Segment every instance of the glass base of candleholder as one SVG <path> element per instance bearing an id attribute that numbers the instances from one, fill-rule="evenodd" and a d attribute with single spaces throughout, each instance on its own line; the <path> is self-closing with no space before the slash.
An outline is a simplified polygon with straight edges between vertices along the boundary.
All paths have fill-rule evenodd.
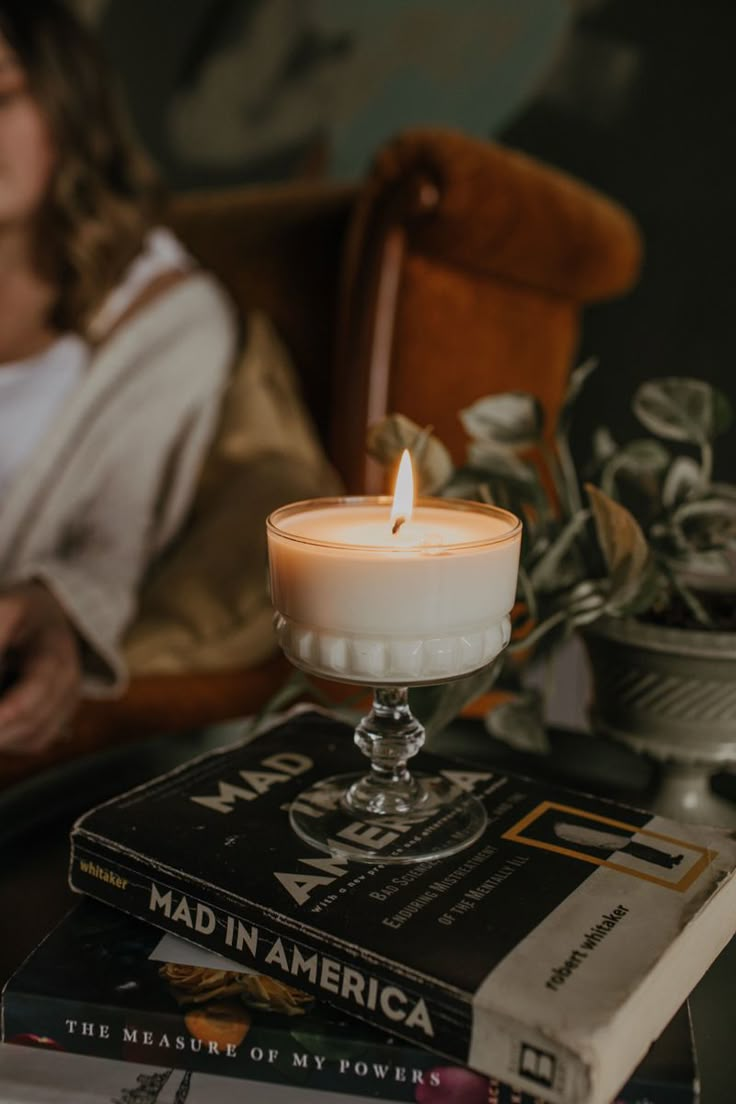
<path id="1" fill-rule="evenodd" d="M 449 775 L 414 774 L 407 769 L 407 761 L 419 751 L 425 739 L 424 728 L 410 711 L 407 687 L 375 687 L 372 709 L 355 728 L 354 743 L 370 759 L 370 771 L 326 778 L 299 795 L 290 806 L 291 827 L 305 842 L 332 855 L 362 862 L 403 864 L 433 860 L 451 855 L 476 841 L 488 823 L 484 805 Z"/>
<path id="2" fill-rule="evenodd" d="M 463 849 L 479 838 L 487 824 L 486 812 L 480 801 L 443 777 L 418 774 L 411 774 L 412 793 L 409 807 L 402 811 L 367 812 L 360 801 L 363 796 L 370 802 L 373 780 L 370 775 L 356 773 L 328 778 L 300 794 L 290 807 L 290 822 L 295 832 L 307 843 L 332 855 L 370 863 L 407 864 L 447 857 Z M 355 806 L 351 801 L 351 796 L 358 799 Z"/>

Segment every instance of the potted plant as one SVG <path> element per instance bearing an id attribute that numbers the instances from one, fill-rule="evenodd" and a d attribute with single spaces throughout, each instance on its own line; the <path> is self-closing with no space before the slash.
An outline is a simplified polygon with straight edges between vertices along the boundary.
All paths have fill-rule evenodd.
<path id="1" fill-rule="evenodd" d="M 715 766 L 736 760 L 736 486 L 713 482 L 713 440 L 730 426 L 731 414 L 726 397 L 702 380 L 674 378 L 646 381 L 635 392 L 631 408 L 648 434 L 619 446 L 605 427 L 594 433 L 594 456 L 588 480 L 581 485 L 568 442 L 576 400 L 595 365 L 591 361 L 575 370 L 553 435 L 545 434 L 543 411 L 535 397 L 521 392 L 486 396 L 459 414 L 469 437 L 466 464 L 456 469 L 441 441 L 399 414 L 372 427 L 368 448 L 382 463 L 391 464 L 403 446 L 413 450 L 421 492 L 492 501 L 520 515 L 525 525 L 514 640 L 492 669 L 436 693 L 429 729 L 444 723 L 470 699 L 494 684 L 512 693 L 508 703 L 488 716 L 488 725 L 494 734 L 541 749 L 544 739 L 536 696 L 523 688 L 524 659 L 545 655 L 576 630 L 582 634 L 592 663 L 594 693 L 590 719 L 595 732 L 624 742 L 665 764 L 658 800 L 660 810 L 697 820 L 722 820 L 732 814 L 730 807 L 710 792 L 709 775 Z"/>

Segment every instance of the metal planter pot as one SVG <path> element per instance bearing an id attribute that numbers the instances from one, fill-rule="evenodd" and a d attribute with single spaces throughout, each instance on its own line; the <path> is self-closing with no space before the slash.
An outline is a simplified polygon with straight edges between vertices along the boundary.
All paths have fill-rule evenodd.
<path id="1" fill-rule="evenodd" d="M 590 719 L 595 732 L 621 742 L 658 760 L 663 765 L 656 809 L 669 815 L 700 822 L 736 824 L 736 806 L 712 793 L 709 782 L 712 769 L 736 762 L 736 634 L 661 627 L 629 619 L 602 618 L 583 633 L 592 668 L 594 696 Z"/>

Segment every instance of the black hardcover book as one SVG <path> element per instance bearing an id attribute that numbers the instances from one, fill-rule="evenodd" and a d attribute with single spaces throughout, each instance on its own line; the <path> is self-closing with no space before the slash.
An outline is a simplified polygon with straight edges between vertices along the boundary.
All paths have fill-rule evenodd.
<path id="1" fill-rule="evenodd" d="M 8 1043 L 279 1084 L 426 1104 L 477 1104 L 478 1100 L 498 1104 L 535 1104 L 535 1099 L 469 1070 L 446 1065 L 428 1050 L 404 1043 L 352 1018 L 339 1017 L 330 1007 L 283 983 L 245 971 L 242 966 L 193 946 L 116 910 L 88 899 L 73 909 L 35 950 L 6 985 L 2 1000 L 2 1038 Z M 697 1084 L 688 1010 L 683 1005 L 616 1099 L 623 1104 L 696 1104 Z"/>
<path id="2" fill-rule="evenodd" d="M 293 716 L 252 742 L 209 754 L 83 815 L 72 830 L 71 886 L 201 945 L 324 999 L 336 1007 L 464 1065 L 554 1102 L 607 1104 L 736 929 L 736 842 L 728 831 L 687 825 L 535 781 L 458 768 L 427 754 L 423 761 L 472 791 L 485 803 L 490 825 L 476 843 L 449 859 L 407 866 L 353 863 L 309 850 L 291 831 L 286 810 L 304 787 L 331 773 L 354 769 L 359 759 L 349 727 L 314 710 Z M 395 825 L 380 838 L 387 851 L 400 852 L 406 831 Z M 434 820 L 409 830 L 431 836 Z M 354 842 L 368 828 L 358 823 L 349 830 Z"/>

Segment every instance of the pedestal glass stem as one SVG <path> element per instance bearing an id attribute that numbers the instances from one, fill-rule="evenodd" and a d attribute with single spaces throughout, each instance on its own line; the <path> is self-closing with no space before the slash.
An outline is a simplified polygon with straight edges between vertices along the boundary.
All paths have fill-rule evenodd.
<path id="1" fill-rule="evenodd" d="M 419 751 L 425 740 L 425 730 L 410 710 L 407 687 L 376 687 L 374 691 L 371 711 L 356 727 L 354 742 L 370 760 L 370 772 L 350 787 L 344 796 L 344 805 L 357 816 L 367 813 L 383 815 L 405 815 L 421 811 L 425 801 L 420 786 L 412 777 L 407 767 L 407 761 Z"/>
<path id="2" fill-rule="evenodd" d="M 355 728 L 354 741 L 371 762 L 369 771 L 338 775 L 322 780 L 300 794 L 290 807 L 290 821 L 295 832 L 305 841 L 325 852 L 358 861 L 402 864 L 428 861 L 458 852 L 478 839 L 488 822 L 483 802 L 442 772 L 412 774 L 406 765 L 424 744 L 425 730 L 411 712 L 406 687 L 375 688 L 372 708 Z"/>

